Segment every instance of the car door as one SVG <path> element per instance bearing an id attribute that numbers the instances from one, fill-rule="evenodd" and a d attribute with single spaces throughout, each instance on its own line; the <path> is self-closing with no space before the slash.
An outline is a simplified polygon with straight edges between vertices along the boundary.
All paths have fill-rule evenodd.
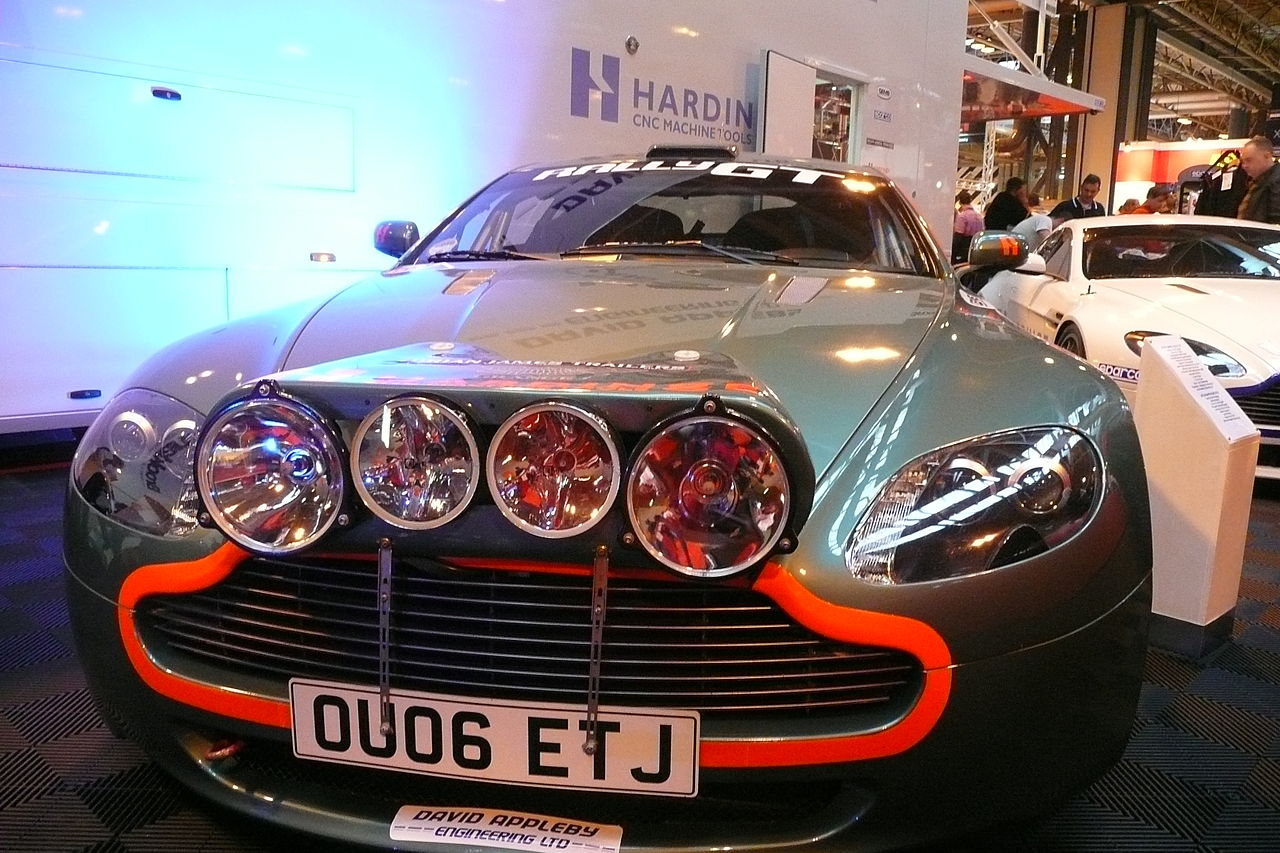
<path id="1" fill-rule="evenodd" d="M 1086 288 L 1071 279 L 1073 230 L 1063 227 L 1045 239 L 1039 252 L 1045 260 L 1045 274 L 1024 277 L 1016 296 L 1021 312 L 1018 324 L 1037 337 L 1053 342 L 1063 318 L 1071 311 Z"/>
<path id="2" fill-rule="evenodd" d="M 1041 339 L 1053 341 L 1060 316 L 1062 297 L 1058 291 L 1064 283 L 1062 280 L 1069 269 L 1069 230 L 1061 229 L 1045 239 L 1040 254 L 1045 258 L 1046 272 L 1037 274 L 1018 270 L 1007 271 L 997 274 L 980 294 L 1017 326 Z"/>

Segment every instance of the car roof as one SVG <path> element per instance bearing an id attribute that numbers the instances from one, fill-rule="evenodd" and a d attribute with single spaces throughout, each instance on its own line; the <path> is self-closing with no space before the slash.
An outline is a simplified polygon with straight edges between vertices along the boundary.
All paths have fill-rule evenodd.
<path id="1" fill-rule="evenodd" d="M 1236 226 L 1274 230 L 1280 233 L 1280 226 L 1262 222 L 1218 216 L 1201 216 L 1185 214 L 1126 214 L 1101 217 L 1090 217 L 1067 220 L 1064 224 L 1076 230 L 1123 226 L 1156 225 L 1177 227 L 1194 225 L 1209 226 Z"/>

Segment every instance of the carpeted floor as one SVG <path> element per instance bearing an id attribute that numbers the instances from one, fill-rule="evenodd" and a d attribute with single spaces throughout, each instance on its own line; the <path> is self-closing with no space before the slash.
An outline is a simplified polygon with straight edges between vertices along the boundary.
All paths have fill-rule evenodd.
<path id="1" fill-rule="evenodd" d="M 284 849 L 322 849 L 313 842 L 272 832 L 209 807 L 170 781 L 132 745 L 112 737 L 94 710 L 74 652 L 62 590 L 60 520 L 69 444 L 37 447 L 0 447 L 0 851 L 264 851 Z M 1035 826 L 991 831 L 935 849 L 932 853 L 978 853 L 982 851 L 1216 851 L 1232 853 L 1280 851 L 1280 483 L 1260 482 L 1255 489 L 1244 573 L 1231 643 L 1197 661 L 1158 651 L 1149 652 L 1139 715 L 1125 757 L 1102 779 Z"/>

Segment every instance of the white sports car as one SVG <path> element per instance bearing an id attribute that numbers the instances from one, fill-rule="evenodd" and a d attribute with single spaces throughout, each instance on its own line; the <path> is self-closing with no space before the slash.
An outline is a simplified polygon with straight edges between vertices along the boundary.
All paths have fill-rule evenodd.
<path id="1" fill-rule="evenodd" d="M 1258 476 L 1280 478 L 1280 287 L 1280 226 L 1217 217 L 1193 216 L 1129 215 L 1068 221 L 1051 233 L 1021 269 L 996 273 L 980 290 L 982 297 L 1023 329 L 1093 363 L 1132 395 L 1137 386 L 1141 348 L 1145 338 L 1163 334 L 1182 336 L 1262 432 Z"/>

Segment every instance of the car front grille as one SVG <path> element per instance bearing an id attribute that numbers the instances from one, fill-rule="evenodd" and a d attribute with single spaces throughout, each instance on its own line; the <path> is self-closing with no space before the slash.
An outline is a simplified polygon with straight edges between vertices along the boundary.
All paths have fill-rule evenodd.
<path id="1" fill-rule="evenodd" d="M 1280 383 L 1276 383 L 1261 392 L 1246 396 L 1235 397 L 1237 403 L 1257 428 L 1280 429 Z"/>
<path id="2" fill-rule="evenodd" d="M 829 718 L 875 727 L 891 723 L 910 708 L 924 683 L 921 664 L 915 657 L 898 650 L 833 642 L 798 625 L 767 597 L 747 589 L 690 582 L 610 578 L 603 640 L 602 705 L 693 709 L 723 720 Z M 224 582 L 197 593 L 144 598 L 137 617 L 141 636 L 153 658 L 173 671 L 243 689 L 268 689 L 283 698 L 290 676 L 376 685 L 379 659 L 375 563 L 336 559 L 251 559 L 243 562 Z M 392 590 L 389 670 L 394 688 L 532 702 L 583 702 L 588 684 L 590 577 L 575 575 L 450 568 L 432 561 L 397 559 Z"/>

